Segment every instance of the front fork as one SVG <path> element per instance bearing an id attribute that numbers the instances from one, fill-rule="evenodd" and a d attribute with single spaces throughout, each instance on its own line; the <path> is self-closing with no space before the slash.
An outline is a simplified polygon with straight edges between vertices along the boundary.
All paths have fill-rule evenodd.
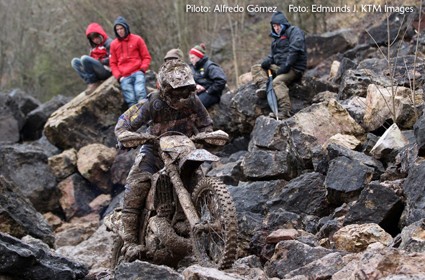
<path id="1" fill-rule="evenodd" d="M 166 166 L 166 168 L 171 179 L 171 181 L 176 191 L 176 194 L 179 200 L 179 201 L 192 229 L 201 221 L 198 215 L 194 205 L 192 201 L 191 196 L 187 189 L 185 188 L 183 183 L 180 177 L 177 167 L 173 162 L 169 155 L 162 153 L 162 157 Z"/>

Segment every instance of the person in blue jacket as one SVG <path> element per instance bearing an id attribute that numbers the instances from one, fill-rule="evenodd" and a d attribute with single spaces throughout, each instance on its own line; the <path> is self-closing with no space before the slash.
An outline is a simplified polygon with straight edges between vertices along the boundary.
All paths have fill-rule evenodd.
<path id="1" fill-rule="evenodd" d="M 219 103 L 223 91 L 227 82 L 227 78 L 222 68 L 218 65 L 210 60 L 206 54 L 205 44 L 201 43 L 201 44 L 194 46 L 189 52 L 189 57 L 191 65 L 192 70 L 196 84 L 196 91 L 199 98 L 204 106 L 208 108 L 215 104 Z"/>
<path id="2" fill-rule="evenodd" d="M 304 32 L 298 27 L 290 24 L 283 13 L 279 11 L 272 15 L 271 22 L 271 32 L 270 36 L 273 38 L 270 54 L 263 60 L 261 64 L 252 65 L 251 71 L 254 83 L 257 85 L 258 89 L 256 92 L 259 98 L 266 98 L 266 85 L 268 78 L 267 71 L 270 69 L 273 75 L 273 86 L 278 102 L 279 120 L 290 116 L 291 108 L 291 103 L 289 97 L 289 91 L 288 86 L 295 81 L 300 79 L 307 67 L 307 55 Z"/>

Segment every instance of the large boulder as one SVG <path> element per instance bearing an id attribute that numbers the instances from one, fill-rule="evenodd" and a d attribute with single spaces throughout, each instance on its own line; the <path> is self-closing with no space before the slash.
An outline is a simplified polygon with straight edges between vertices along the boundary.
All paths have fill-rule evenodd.
<path id="1" fill-rule="evenodd" d="M 242 164 L 244 175 L 248 178 L 254 179 L 275 178 L 282 178 L 286 180 L 290 180 L 300 174 L 303 167 L 303 163 L 297 152 L 292 140 L 290 130 L 284 122 L 267 117 L 262 116 L 257 118 L 249 148 L 249 151 L 244 158 Z"/>
<path id="2" fill-rule="evenodd" d="M 295 240 L 280 241 L 276 246 L 274 254 L 270 261 L 265 264 L 265 270 L 269 277 L 278 277 L 281 279 L 288 279 L 283 277 L 288 273 L 294 270 L 298 269 L 327 255 L 334 252 L 333 251 L 322 247 L 312 247 Z"/>
<path id="3" fill-rule="evenodd" d="M 97 227 L 93 226 L 94 222 L 76 222 L 73 227 L 67 230 L 67 233 L 63 232 L 64 236 L 66 234 L 70 235 L 68 241 L 73 238 L 75 238 L 75 232 L 78 231 L 78 232 L 88 236 L 85 240 L 76 244 L 70 244 L 57 248 L 55 252 L 58 254 L 68 258 L 82 262 L 86 265 L 93 271 L 99 271 L 104 270 L 110 267 L 112 258 L 111 253 L 114 246 L 114 241 L 116 241 L 118 237 L 114 232 L 108 231 L 104 225 Z M 80 236 L 80 238 L 85 239 Z"/>
<path id="4" fill-rule="evenodd" d="M 367 93 L 368 86 L 373 83 L 382 86 L 389 86 L 391 85 L 390 81 L 386 77 L 369 70 L 370 69 L 350 69 L 344 72 L 344 74 L 341 79 L 341 81 L 338 92 L 338 97 L 341 101 L 355 96 L 362 97 L 366 97 Z"/>
<path id="5" fill-rule="evenodd" d="M 22 144 L 6 145 L 0 146 L 0 173 L 15 183 L 21 191 L 33 204 L 36 209 L 42 213 L 50 211 L 58 210 L 59 206 L 59 193 L 56 187 L 57 181 L 53 173 L 48 164 L 48 155 L 45 147 L 32 144 Z"/>
<path id="6" fill-rule="evenodd" d="M 281 209 L 302 215 L 308 215 L 325 216 L 329 214 L 330 212 L 329 204 L 326 198 L 326 190 L 324 186 L 324 178 L 322 174 L 312 172 L 314 173 L 306 173 L 292 180 L 272 198 L 268 202 L 267 204 L 270 208 L 271 212 Z"/>
<path id="7" fill-rule="evenodd" d="M 373 168 L 354 158 L 349 158 L 344 156 L 340 156 L 330 161 L 328 170 L 324 184 L 327 192 L 327 198 L 331 204 L 338 206 L 356 199 L 364 187 L 370 182 L 373 177 L 374 170 Z"/>
<path id="8" fill-rule="evenodd" d="M 146 262 L 137 260 L 130 263 L 124 262 L 117 267 L 115 271 L 115 275 L 114 279 L 119 280 L 134 280 L 143 279 L 160 280 L 164 279 L 175 280 L 184 280 L 183 276 L 175 271 L 171 268 L 166 266 L 162 266 L 156 265 Z"/>
<path id="9" fill-rule="evenodd" d="M 56 178 L 59 179 L 64 179 L 77 171 L 77 152 L 74 148 L 63 151 L 62 153 L 52 156 L 48 158 L 48 164 Z"/>
<path id="10" fill-rule="evenodd" d="M 422 219 L 404 228 L 400 235 L 401 239 L 400 248 L 409 252 L 416 252 L 425 253 L 425 219 Z"/>
<path id="11" fill-rule="evenodd" d="M 399 150 L 400 150 L 409 144 L 409 141 L 396 124 L 392 124 L 386 131 L 379 139 L 370 152 L 371 155 L 385 163 L 393 162 Z"/>
<path id="12" fill-rule="evenodd" d="M 118 86 L 114 77 L 112 77 L 107 80 L 92 93 L 88 95 L 84 92 L 81 93 L 65 105 L 61 107 L 53 113 L 47 121 L 44 128 L 44 133 L 51 143 L 62 149 L 76 148 L 77 150 L 86 145 L 94 143 L 101 143 L 109 147 L 115 146 L 116 142 L 114 134 L 114 128 L 118 118 L 125 110 L 125 104 Z"/>
<path id="13" fill-rule="evenodd" d="M 29 141 L 39 139 L 42 135 L 43 129 L 46 122 L 50 115 L 59 108 L 69 102 L 70 98 L 59 95 L 60 96 L 56 96 L 47 102 L 39 106 L 35 109 L 30 112 L 26 115 L 25 123 L 21 132 L 23 141 Z"/>
<path id="14" fill-rule="evenodd" d="M 19 106 L 17 102 L 12 98 L 8 95 L 4 94 L 0 94 L 0 144 L 5 143 L 14 143 L 18 142 L 20 138 L 19 134 L 24 122 L 24 114 L 19 110 Z"/>
<path id="15" fill-rule="evenodd" d="M 404 204 L 402 198 L 391 185 L 375 182 L 370 183 L 367 187 L 363 189 L 357 201 L 349 210 L 344 220 L 344 225 L 356 223 L 358 224 L 367 223 L 374 223 L 379 225 L 388 232 L 394 235 L 400 231 L 398 228 L 398 222 L 404 208 Z"/>
<path id="16" fill-rule="evenodd" d="M 349 279 L 375 279 L 390 280 L 425 279 L 425 266 L 423 265 L 424 253 L 419 253 L 413 254 L 394 248 L 388 248 L 380 243 L 370 244 L 365 251 L 355 254 L 351 254 L 347 256 L 347 265 L 337 272 L 332 275 L 332 280 Z"/>
<path id="17" fill-rule="evenodd" d="M 325 155 L 321 164 L 325 166 L 323 172 L 327 174 L 327 167 L 331 161 L 337 158 L 343 157 L 356 162 L 366 167 L 371 167 L 373 170 L 373 175 L 372 180 L 378 180 L 380 176 L 385 170 L 383 164 L 379 161 L 372 157 L 364 153 L 358 151 L 352 150 L 348 148 L 335 143 L 331 143 L 326 146 L 326 150 L 322 151 Z"/>
<path id="18" fill-rule="evenodd" d="M 0 275 L 4 275 L 12 277 L 12 279 L 41 279 L 52 280 L 61 279 L 66 280 L 83 279 L 88 272 L 88 270 L 86 266 L 57 255 L 51 252 L 48 247 L 35 241 L 29 240 L 31 242 L 24 242 L 16 238 L 0 232 Z"/>
<path id="19" fill-rule="evenodd" d="M 387 16 L 387 14 L 375 25 L 362 32 L 359 39 L 359 44 L 365 44 L 382 46 L 386 46 L 389 42 L 392 43 L 397 39 L 403 38 L 407 40 L 407 38 L 402 37 L 401 34 L 406 34 L 406 30 L 411 30 L 412 26 L 408 24 L 417 16 L 416 8 L 412 8 L 412 11 L 406 12 L 400 12 L 396 11 Z M 368 11 L 380 11 L 384 8 L 379 5 L 365 5 Z M 407 32 L 408 35 L 411 32 Z M 397 7 L 400 8 L 405 8 L 403 7 Z"/>
<path id="20" fill-rule="evenodd" d="M 230 186 L 229 191 L 233 199 L 238 217 L 238 248 L 241 252 L 239 253 L 243 255 L 257 245 L 252 242 L 253 235 L 257 234 L 263 223 L 264 218 L 268 210 L 267 201 L 282 191 L 286 184 L 286 181 L 282 180 L 275 180 L 271 181 L 241 182 L 240 181 L 238 186 Z"/>
<path id="21" fill-rule="evenodd" d="M 41 102 L 32 96 L 24 92 L 23 90 L 19 89 L 13 89 L 12 91 L 8 93 L 8 96 L 13 99 L 16 104 L 17 104 L 19 109 L 23 114 L 25 116 L 36 108 L 41 105 Z"/>
<path id="22" fill-rule="evenodd" d="M 60 204 L 65 214 L 66 219 L 68 220 L 74 217 L 80 217 L 85 215 L 91 212 L 92 210 L 89 204 L 97 195 L 96 191 L 92 187 L 89 182 L 77 173 L 75 173 L 68 177 L 59 183 L 57 187 L 61 193 Z"/>
<path id="23" fill-rule="evenodd" d="M 419 155 L 423 156 L 424 154 L 425 156 L 425 115 L 423 114 L 422 114 L 413 127 L 414 131 L 414 133 L 418 149 Z"/>
<path id="24" fill-rule="evenodd" d="M 380 127 L 389 119 L 391 119 L 401 127 L 407 129 L 411 129 L 415 123 L 417 116 L 414 110 L 415 106 L 422 105 L 424 102 L 421 94 L 416 94 L 412 95 L 411 89 L 403 87 L 382 87 L 374 84 L 370 84 L 367 89 L 366 104 L 366 108 L 363 123 L 363 127 L 368 131 L 373 131 Z"/>
<path id="25" fill-rule="evenodd" d="M 333 235 L 332 239 L 335 245 L 335 248 L 339 250 L 344 250 L 350 252 L 360 252 L 366 250 L 369 245 L 373 243 L 378 242 L 388 247 L 393 241 L 391 235 L 384 231 L 379 225 L 372 223 L 366 223 L 364 224 L 356 224 L 348 225 L 340 229 Z"/>
<path id="26" fill-rule="evenodd" d="M 325 33 L 317 35 L 310 35 L 306 37 L 306 43 L 308 55 L 308 67 L 312 68 L 316 66 L 323 60 L 337 53 L 341 53 L 354 46 L 356 42 L 356 37 L 353 31 L 348 29 L 344 29 L 331 32 Z"/>
<path id="27" fill-rule="evenodd" d="M 234 137 L 249 135 L 254 127 L 257 118 L 262 115 L 268 115 L 271 111 L 266 99 L 259 99 L 255 93 L 257 87 L 251 82 L 243 85 L 237 89 L 234 93 L 230 92 L 227 92 L 221 96 L 220 103 L 209 108 L 209 114 L 213 120 L 215 129 L 222 129 Z"/>
<path id="28" fill-rule="evenodd" d="M 53 235 L 52 229 L 40 213 L 36 211 L 32 204 L 26 199 L 16 185 L 15 185 L 2 176 L 0 176 L 0 220 L 2 221 L 0 225 L 0 231 L 11 235 L 18 238 L 21 238 L 26 235 L 30 235 L 41 240 L 50 246 L 53 246 L 55 239 Z"/>
<path id="29" fill-rule="evenodd" d="M 425 161 L 421 161 L 410 167 L 408 175 L 402 186 L 405 198 L 406 198 L 406 207 L 403 213 L 402 218 L 402 225 L 406 226 L 425 218 L 425 201 L 424 197 L 425 189 L 425 184 L 423 183 L 425 180 Z"/>
<path id="30" fill-rule="evenodd" d="M 425 61 L 423 58 L 413 54 L 405 55 L 400 55 L 399 52 L 396 56 L 391 56 L 389 64 L 387 58 L 368 58 L 361 61 L 357 68 L 373 73 L 377 80 L 374 79 L 373 83 L 385 86 L 384 83 L 388 84 L 387 86 L 393 85 L 411 88 L 420 89 L 423 84 L 423 80 L 420 73 L 423 73 L 425 69 Z M 415 78 L 415 85 L 413 82 Z"/>
<path id="31" fill-rule="evenodd" d="M 290 118 L 286 120 L 287 125 L 290 127 L 292 140 L 301 158 L 304 160 L 306 167 L 312 166 L 311 160 L 314 151 L 321 150 L 321 147 L 328 139 L 336 134 L 344 134 L 351 135 L 360 139 L 364 139 L 365 133 L 363 129 L 335 99 L 330 99 L 330 100 L 312 105 L 302 110 Z"/>
<path id="32" fill-rule="evenodd" d="M 114 161 L 114 159 L 117 154 L 116 148 L 110 148 L 104 145 L 96 143 L 98 144 L 92 144 L 82 147 L 78 152 L 77 156 L 78 158 L 77 163 L 77 167 L 80 174 L 91 183 L 96 186 L 101 192 L 105 193 L 109 193 L 112 189 L 112 184 L 111 180 L 110 169 Z"/>

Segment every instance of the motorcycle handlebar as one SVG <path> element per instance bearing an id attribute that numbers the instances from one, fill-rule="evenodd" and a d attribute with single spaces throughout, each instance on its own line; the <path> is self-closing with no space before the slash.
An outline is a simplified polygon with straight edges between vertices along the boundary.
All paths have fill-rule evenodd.
<path id="1" fill-rule="evenodd" d="M 153 142 L 157 141 L 162 137 L 169 135 L 186 135 L 182 133 L 175 131 L 168 131 L 158 136 L 154 136 L 148 133 L 144 133 L 126 132 L 119 136 L 118 140 L 121 145 L 127 148 L 135 147 L 146 143 L 147 142 Z M 228 134 L 220 130 L 210 132 L 205 132 L 199 133 L 190 137 L 191 140 L 196 143 L 203 142 L 213 145 L 220 146 L 224 145 L 228 141 L 229 137 Z"/>

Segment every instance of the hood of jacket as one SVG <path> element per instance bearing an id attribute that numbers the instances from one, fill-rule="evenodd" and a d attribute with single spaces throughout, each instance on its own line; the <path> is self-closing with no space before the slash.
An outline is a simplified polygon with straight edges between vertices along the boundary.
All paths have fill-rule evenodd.
<path id="1" fill-rule="evenodd" d="M 273 37 L 280 37 L 282 33 L 284 33 L 286 29 L 290 26 L 290 23 L 282 12 L 279 11 L 275 13 L 272 16 L 270 23 L 271 28 L 271 32 L 270 36 Z M 281 34 L 277 34 L 274 30 L 273 28 L 273 24 L 279 24 L 284 26 L 284 28 L 282 28 Z"/>
<path id="2" fill-rule="evenodd" d="M 130 33 L 130 28 L 127 22 L 124 17 L 120 16 L 115 20 L 114 25 L 114 31 L 116 38 L 120 39 L 118 40 L 122 40 L 126 38 L 127 38 Z M 119 25 L 120 25 L 124 27 L 125 31 L 125 35 L 124 37 L 120 37 L 116 31 L 116 26 Z"/>
<path id="3" fill-rule="evenodd" d="M 104 45 L 108 38 L 108 36 L 100 24 L 96 23 L 91 23 L 87 26 L 86 31 L 86 36 L 89 41 L 91 46 L 94 47 L 96 47 L 96 45 L 89 37 L 90 34 L 93 33 L 97 33 L 101 35 L 103 39 L 102 43 L 99 45 Z"/>

